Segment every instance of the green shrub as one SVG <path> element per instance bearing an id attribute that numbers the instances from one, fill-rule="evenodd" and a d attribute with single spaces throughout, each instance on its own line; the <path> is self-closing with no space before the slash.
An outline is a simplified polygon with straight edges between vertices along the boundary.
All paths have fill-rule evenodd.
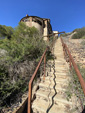
<path id="1" fill-rule="evenodd" d="M 63 33 L 65 34 L 60 34 L 60 36 L 64 37 L 72 34 L 70 33 Z"/>
<path id="2" fill-rule="evenodd" d="M 7 68 L 4 66 L 0 65 L 0 107 L 3 106 L 11 105 L 10 104 L 10 102 L 13 97 L 14 99 L 14 95 L 15 97 L 17 93 L 21 92 L 22 94 L 22 92 L 27 90 L 27 87 L 25 86 L 29 85 L 25 82 L 26 81 L 22 79 L 24 78 L 17 78 L 20 79 L 16 82 L 15 83 L 11 82 L 11 79 L 8 72 Z"/>
<path id="3" fill-rule="evenodd" d="M 80 29 L 78 29 L 76 30 L 77 34 L 76 32 L 72 37 L 72 39 L 78 39 L 83 38 L 84 40 L 85 36 L 85 27 L 84 27 Z"/>
<path id="4" fill-rule="evenodd" d="M 33 27 L 31 28 L 27 27 L 22 21 L 15 29 L 12 33 L 11 36 L 10 40 L 8 39 L 8 34 L 10 34 L 9 31 L 7 35 L 4 36 L 7 36 L 7 38 L 3 39 L 0 40 L 0 50 L 5 50 L 6 52 L 4 56 L 1 56 L 0 54 L 0 106 L 8 104 L 9 106 L 10 102 L 10 99 L 19 92 L 21 92 L 26 91 L 28 86 L 26 80 L 22 80 L 24 79 L 20 77 L 20 75 L 19 74 L 18 81 L 15 81 L 15 83 L 13 83 L 9 74 L 8 67 L 10 67 L 10 65 L 14 66 L 16 62 L 19 63 L 17 62 L 22 62 L 26 60 L 32 60 L 30 61 L 37 60 L 35 61 L 39 60 L 44 51 L 46 47 L 46 45 L 42 38 L 42 36 L 40 36 L 37 29 Z M 1 32 L 3 35 L 5 34 Z M 1 30 L 4 31 L 4 29 Z"/>
<path id="5" fill-rule="evenodd" d="M 85 35 L 81 38 L 84 39 L 85 39 Z"/>
<path id="6" fill-rule="evenodd" d="M 8 27 L 4 25 L 0 25 L 0 39 L 6 38 L 6 36 L 9 40 L 10 39 L 14 31 L 14 29 L 12 27 L 8 26 Z"/>
<path id="7" fill-rule="evenodd" d="M 75 32 L 79 31 L 81 29 L 79 28 L 75 29 L 72 31 L 72 33 Z"/>
<path id="8" fill-rule="evenodd" d="M 1 49 L 5 49 L 7 51 L 7 55 L 5 57 L 7 58 L 4 58 L 8 61 L 6 62 L 11 62 L 9 61 L 13 62 L 17 61 L 22 60 L 25 58 L 23 57 L 31 58 L 31 59 L 40 57 L 44 51 L 46 47 L 46 46 L 43 40 L 39 34 L 37 29 L 33 27 L 31 28 L 27 27 L 24 23 L 19 23 L 19 26 L 16 28 L 11 37 L 13 37 L 9 40 L 6 38 L 2 40 L 0 40 L 0 47 Z"/>

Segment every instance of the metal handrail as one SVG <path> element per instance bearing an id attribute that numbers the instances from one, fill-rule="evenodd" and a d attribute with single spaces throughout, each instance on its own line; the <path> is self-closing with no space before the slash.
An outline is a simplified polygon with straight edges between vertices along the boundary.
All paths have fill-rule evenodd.
<path id="1" fill-rule="evenodd" d="M 37 72 L 44 58 L 44 78 L 45 76 L 45 68 L 46 60 L 46 56 L 45 56 L 48 49 L 48 47 L 47 47 L 41 58 L 35 71 L 31 78 L 31 80 L 29 82 L 29 86 L 28 99 L 28 113 L 31 113 L 31 104 L 32 92 L 32 84 L 36 75 Z"/>
<path id="2" fill-rule="evenodd" d="M 70 66 L 71 68 L 71 62 L 73 66 L 78 77 L 82 88 L 85 96 L 85 83 L 79 70 L 78 67 L 75 62 L 67 46 L 64 42 L 62 38 L 61 39 L 61 40 L 64 51 L 65 53 L 65 49 L 67 51 L 69 58 Z"/>
<path id="3" fill-rule="evenodd" d="M 53 49 L 49 47 L 51 47 L 52 47 L 55 42 L 56 39 L 54 39 L 51 45 L 48 47 L 46 49 L 41 58 L 39 62 L 33 75 L 32 76 L 30 82 L 29 80 L 29 84 L 28 88 L 29 86 L 28 99 L 28 111 L 26 112 L 31 113 L 31 107 L 32 93 L 32 85 L 35 77 L 40 66 L 44 58 L 44 80 L 45 78 L 45 74 L 46 60 L 46 53 L 49 48 L 51 49 L 49 50 Z M 57 33 L 51 35 L 53 35 L 63 33 L 65 32 L 59 32 Z"/>
<path id="4" fill-rule="evenodd" d="M 53 33 L 48 35 L 42 36 L 45 37 L 53 36 L 57 34 L 65 33 L 65 31 L 61 31 L 63 32 Z"/>
<path id="5" fill-rule="evenodd" d="M 46 53 L 49 48 L 52 49 L 50 47 L 54 45 L 52 44 L 54 44 L 56 39 L 54 39 L 51 45 L 45 49 L 45 50 L 36 68 L 36 69 L 29 82 L 29 86 L 27 87 L 29 87 L 28 98 L 28 113 L 31 113 L 31 107 L 32 93 L 32 85 L 35 77 L 40 66 L 44 58 L 44 80 L 45 78 L 45 74 L 46 60 Z"/>

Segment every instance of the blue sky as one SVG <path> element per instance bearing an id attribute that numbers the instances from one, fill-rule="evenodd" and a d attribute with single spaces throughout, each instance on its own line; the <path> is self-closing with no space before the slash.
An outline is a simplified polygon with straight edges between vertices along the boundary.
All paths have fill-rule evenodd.
<path id="1" fill-rule="evenodd" d="M 70 32 L 76 28 L 80 28 L 85 26 L 85 0 L 1 0 L 0 3 L 0 23 L 1 25 L 5 25 L 15 27 L 19 24 L 18 23 L 22 17 L 23 18 L 27 13 L 30 16 L 38 16 L 44 18 L 50 18 L 52 27 L 53 30 L 62 31 Z"/>

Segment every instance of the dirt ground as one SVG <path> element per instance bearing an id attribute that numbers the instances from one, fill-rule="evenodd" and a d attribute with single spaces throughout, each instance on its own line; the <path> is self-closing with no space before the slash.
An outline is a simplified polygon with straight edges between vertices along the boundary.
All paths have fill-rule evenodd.
<path id="1" fill-rule="evenodd" d="M 81 65 L 81 66 L 85 67 L 85 39 L 73 39 L 67 38 L 63 38 L 65 43 L 66 43 L 74 59 L 76 63 Z"/>

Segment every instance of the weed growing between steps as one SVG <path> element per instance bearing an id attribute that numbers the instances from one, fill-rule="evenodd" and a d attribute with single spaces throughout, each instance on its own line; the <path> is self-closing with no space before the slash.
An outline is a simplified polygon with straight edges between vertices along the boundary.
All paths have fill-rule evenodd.
<path id="1" fill-rule="evenodd" d="M 77 75 L 74 69 L 74 67 L 72 67 L 70 77 L 71 75 L 72 79 L 69 83 L 66 93 L 67 95 L 67 99 L 69 100 L 73 94 L 80 99 L 81 103 L 83 107 L 84 110 L 85 104 L 85 97 L 80 83 Z M 83 78 L 85 81 L 85 68 L 83 67 L 81 68 L 78 64 L 78 67 Z"/>

